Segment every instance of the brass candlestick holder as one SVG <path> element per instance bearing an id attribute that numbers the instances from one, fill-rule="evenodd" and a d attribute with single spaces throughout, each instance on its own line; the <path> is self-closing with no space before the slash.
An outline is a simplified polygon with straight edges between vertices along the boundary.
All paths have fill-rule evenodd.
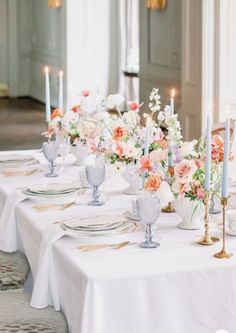
<path id="1" fill-rule="evenodd" d="M 226 232 L 225 234 L 226 220 L 226 210 L 228 199 L 229 198 L 221 198 L 221 203 L 223 211 L 223 234 L 222 243 L 222 247 L 221 251 L 215 254 L 214 253 L 214 257 L 222 259 L 228 259 L 232 257 L 233 255 L 233 254 L 228 252 L 225 247 L 225 242 L 226 244 L 225 238 Z"/>
<path id="2" fill-rule="evenodd" d="M 209 207 L 210 195 L 208 191 L 206 191 L 205 194 L 204 202 L 205 206 L 205 215 L 204 219 L 205 223 L 204 226 L 205 230 L 205 234 L 204 237 L 197 239 L 197 243 L 201 245 L 205 245 L 208 246 L 213 245 L 220 240 L 219 238 L 215 237 L 211 237 L 209 231 Z"/>
<path id="3" fill-rule="evenodd" d="M 168 213 L 172 213 L 175 212 L 174 208 L 171 202 L 169 202 L 168 205 L 162 208 L 162 212 Z M 174 168 L 173 166 L 169 166 L 168 168 L 168 172 L 170 175 L 172 177 L 174 173 Z"/>

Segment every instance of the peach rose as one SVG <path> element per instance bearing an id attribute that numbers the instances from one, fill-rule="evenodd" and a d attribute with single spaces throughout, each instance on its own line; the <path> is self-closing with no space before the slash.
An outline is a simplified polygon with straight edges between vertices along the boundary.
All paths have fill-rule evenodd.
<path id="1" fill-rule="evenodd" d="M 192 181 L 193 176 L 197 169 L 197 166 L 194 160 L 189 160 L 183 159 L 180 163 L 176 164 L 174 171 L 175 176 L 177 180 L 180 184 L 183 184 L 188 183 Z"/>
<path id="2" fill-rule="evenodd" d="M 149 191 L 153 191 L 153 192 L 158 190 L 159 189 L 161 184 L 161 180 L 159 176 L 157 175 L 153 175 L 149 176 L 146 183 L 145 184 L 145 189 Z"/>
<path id="3" fill-rule="evenodd" d="M 120 127 L 116 127 L 113 131 L 113 139 L 118 141 L 122 139 L 127 133 L 127 132 L 124 128 Z"/>

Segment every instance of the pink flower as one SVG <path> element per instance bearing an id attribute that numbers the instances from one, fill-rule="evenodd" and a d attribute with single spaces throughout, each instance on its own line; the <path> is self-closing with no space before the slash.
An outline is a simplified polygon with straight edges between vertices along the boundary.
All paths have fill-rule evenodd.
<path id="1" fill-rule="evenodd" d="M 148 172 L 152 171 L 153 166 L 153 162 L 150 160 L 149 156 L 142 156 L 140 160 L 141 168 L 140 166 L 140 171 L 143 172 Z"/>
<path id="2" fill-rule="evenodd" d="M 81 95 L 84 97 L 88 97 L 90 95 L 90 91 L 89 90 L 85 90 L 81 92 Z"/>
<path id="3" fill-rule="evenodd" d="M 179 183 L 182 184 L 188 183 L 192 181 L 194 173 L 196 172 L 197 168 L 197 167 L 194 160 L 189 160 L 183 159 L 180 163 L 176 164 L 174 171 L 175 176 Z"/>
<path id="4" fill-rule="evenodd" d="M 196 190 L 196 194 L 198 199 L 200 200 L 204 199 L 205 195 L 205 193 L 203 189 L 204 188 L 198 187 Z"/>
<path id="5" fill-rule="evenodd" d="M 199 168 L 200 169 L 201 168 L 203 164 L 201 160 L 195 160 L 195 163 L 198 169 Z"/>
<path id="6" fill-rule="evenodd" d="M 135 101 L 132 101 L 128 103 L 129 107 L 132 111 L 136 111 L 140 109 L 139 108 L 143 105 L 143 103 L 139 104 L 139 103 Z"/>

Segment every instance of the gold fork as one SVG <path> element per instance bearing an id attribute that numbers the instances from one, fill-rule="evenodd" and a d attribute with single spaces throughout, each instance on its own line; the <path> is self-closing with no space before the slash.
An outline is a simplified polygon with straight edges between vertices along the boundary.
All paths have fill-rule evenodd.
<path id="1" fill-rule="evenodd" d="M 108 248 L 115 249 L 120 249 L 125 247 L 129 245 L 133 245 L 137 243 L 136 242 L 124 241 L 123 242 L 110 244 L 98 244 L 82 245 L 77 248 L 82 252 L 87 252 L 99 250 Z"/>

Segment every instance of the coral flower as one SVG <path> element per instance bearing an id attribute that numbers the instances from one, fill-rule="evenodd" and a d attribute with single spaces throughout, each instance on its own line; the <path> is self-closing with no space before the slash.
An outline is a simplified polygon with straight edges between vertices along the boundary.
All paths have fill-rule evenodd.
<path id="1" fill-rule="evenodd" d="M 132 111 L 136 111 L 140 109 L 139 108 L 143 105 L 143 103 L 139 104 L 138 102 L 134 101 L 128 103 L 129 107 Z"/>
<path id="2" fill-rule="evenodd" d="M 79 104 L 74 106 L 70 109 L 75 113 L 79 113 L 81 108 L 81 106 Z"/>
<path id="3" fill-rule="evenodd" d="M 148 178 L 146 183 L 145 184 L 145 189 L 147 189 L 149 191 L 153 191 L 153 192 L 158 190 L 160 188 L 161 180 L 159 176 L 157 175 L 150 175 Z"/>
<path id="4" fill-rule="evenodd" d="M 143 172 L 148 172 L 152 171 L 153 165 L 153 163 L 148 156 L 142 156 L 140 160 L 141 168 L 140 166 L 140 171 Z"/>
<path id="5" fill-rule="evenodd" d="M 163 149 L 167 149 L 168 148 L 168 144 L 167 140 L 163 139 L 160 140 L 156 142 L 159 146 L 159 147 Z"/>
<path id="6" fill-rule="evenodd" d="M 62 118 L 64 114 L 63 110 L 59 108 L 57 108 L 53 110 L 51 118 L 53 119 L 58 117 Z"/>
<path id="7" fill-rule="evenodd" d="M 115 153 L 121 158 L 124 154 L 124 150 L 122 146 L 123 145 L 117 145 L 115 149 Z"/>
<path id="8" fill-rule="evenodd" d="M 113 131 L 113 139 L 118 141 L 122 139 L 127 133 L 127 132 L 124 128 L 120 127 L 116 127 Z"/>
<path id="9" fill-rule="evenodd" d="M 88 97 L 90 95 L 90 91 L 89 90 L 85 90 L 81 92 L 81 95 L 84 97 Z"/>

